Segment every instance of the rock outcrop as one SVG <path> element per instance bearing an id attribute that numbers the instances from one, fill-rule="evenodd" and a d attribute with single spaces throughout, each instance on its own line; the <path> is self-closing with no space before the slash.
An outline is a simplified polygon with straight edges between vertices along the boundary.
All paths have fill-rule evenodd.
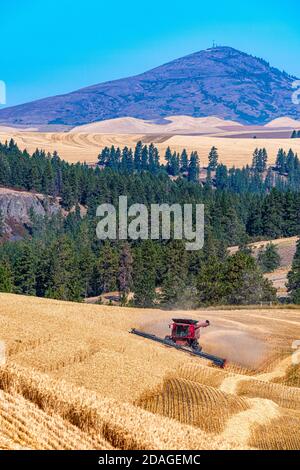
<path id="1" fill-rule="evenodd" d="M 7 238 L 19 238 L 26 232 L 26 228 L 31 226 L 31 217 L 32 213 L 38 216 L 44 217 L 46 214 L 50 216 L 59 212 L 61 208 L 58 200 L 54 198 L 49 198 L 41 194 L 15 190 L 7 188 L 0 187 L 0 211 L 1 217 L 4 222 L 4 233 Z"/>

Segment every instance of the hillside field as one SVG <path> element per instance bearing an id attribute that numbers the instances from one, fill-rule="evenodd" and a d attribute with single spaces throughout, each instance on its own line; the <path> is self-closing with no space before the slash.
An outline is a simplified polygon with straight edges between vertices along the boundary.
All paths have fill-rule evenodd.
<path id="1" fill-rule="evenodd" d="M 300 338 L 300 309 L 214 309 L 191 311 L 168 311 L 114 307 L 58 301 L 0 293 L 0 339 L 5 346 L 6 355 L 2 357 L 0 372 L 0 448 L 5 449 L 66 449 L 70 448 L 127 449 L 300 449 L 300 383 L 299 366 L 292 366 L 292 342 Z M 228 358 L 226 369 L 219 369 L 204 360 L 130 334 L 129 330 L 134 327 L 162 336 L 168 333 L 168 325 L 173 316 L 210 320 L 211 326 L 203 331 L 202 342 L 205 351 Z"/>
<path id="2" fill-rule="evenodd" d="M 114 145 L 121 148 L 125 146 L 134 147 L 140 139 L 145 143 L 155 143 L 160 152 L 162 158 L 168 145 L 174 151 L 180 152 L 185 148 L 189 153 L 197 150 L 199 154 L 201 165 L 206 165 L 208 154 L 212 146 L 217 146 L 219 153 L 220 162 L 229 166 L 241 167 L 252 162 L 252 154 L 256 147 L 267 149 L 269 156 L 269 164 L 274 164 L 277 153 L 280 147 L 287 151 L 291 148 L 300 155 L 300 139 L 272 138 L 245 138 L 215 135 L 208 136 L 192 135 L 148 134 L 119 134 L 113 133 L 109 134 L 64 132 L 20 132 L 15 130 L 14 132 L 0 132 L 0 143 L 13 138 L 22 150 L 26 148 L 31 154 L 36 148 L 43 149 L 48 152 L 52 153 L 56 150 L 62 158 L 70 162 L 75 163 L 79 161 L 94 165 L 97 161 L 97 157 L 103 147 Z"/>

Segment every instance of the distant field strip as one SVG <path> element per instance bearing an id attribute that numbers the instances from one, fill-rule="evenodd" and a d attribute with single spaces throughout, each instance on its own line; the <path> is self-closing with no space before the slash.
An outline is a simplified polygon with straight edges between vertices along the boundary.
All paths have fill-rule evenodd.
<path id="1" fill-rule="evenodd" d="M 38 148 L 43 149 L 48 152 L 52 153 L 56 150 L 62 158 L 70 162 L 79 162 L 96 163 L 98 155 L 103 147 L 113 145 L 121 148 L 125 146 L 134 147 L 139 140 L 149 143 L 154 142 L 163 156 L 168 146 L 174 151 L 181 152 L 185 147 L 188 152 L 198 151 L 202 165 L 206 165 L 208 160 L 208 154 L 212 146 L 217 146 L 221 162 L 226 165 L 240 167 L 247 164 L 251 164 L 253 151 L 258 147 L 264 147 L 268 150 L 270 164 L 274 164 L 278 150 L 282 148 L 287 152 L 291 147 L 294 152 L 300 154 L 300 139 L 279 139 L 259 138 L 255 139 L 247 138 L 236 138 L 213 136 L 186 135 L 138 134 L 112 134 L 53 132 L 16 132 L 0 132 L 0 143 L 13 138 L 22 149 L 26 149 L 32 153 Z"/>

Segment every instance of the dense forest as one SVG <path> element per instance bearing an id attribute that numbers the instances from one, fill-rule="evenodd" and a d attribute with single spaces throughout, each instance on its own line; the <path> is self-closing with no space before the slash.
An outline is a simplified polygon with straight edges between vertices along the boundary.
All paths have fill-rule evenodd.
<path id="1" fill-rule="evenodd" d="M 261 259 L 256 261 L 245 245 L 251 241 L 300 234 L 300 164 L 297 156 L 290 150 L 287 155 L 283 150 L 279 150 L 275 167 L 268 166 L 266 149 L 258 149 L 254 152 L 252 165 L 239 169 L 219 164 L 217 148 L 210 150 L 208 167 L 203 169 L 197 151 L 190 155 L 184 150 L 180 155 L 167 149 L 162 165 L 158 150 L 152 143 L 148 146 L 138 142 L 135 149 L 104 148 L 100 153 L 98 165 L 91 167 L 85 164 L 70 164 L 60 159 L 56 152 L 52 155 L 38 150 L 31 155 L 24 151 L 20 151 L 13 140 L 0 146 L 0 185 L 13 188 L 42 193 L 48 197 L 58 198 L 64 213 L 42 218 L 32 213 L 28 234 L 21 241 L 7 242 L 3 236 L 0 248 L 0 290 L 68 300 L 77 300 L 120 289 L 124 305 L 131 290 L 135 293 L 133 304 L 142 306 L 162 305 L 188 307 L 201 305 L 254 303 L 275 300 L 275 291 L 262 275 L 274 261 L 276 254 L 272 248 L 261 254 Z M 175 240 L 117 241 L 99 241 L 96 236 L 96 209 L 99 204 L 108 202 L 118 205 L 118 195 L 127 195 L 129 205 L 136 202 L 148 205 L 155 203 L 203 203 L 205 207 L 205 248 L 196 252 L 186 252 L 184 241 Z M 240 250 L 233 256 L 228 256 L 227 247 L 239 244 Z M 0 213 L 0 238 L 4 224 Z"/>

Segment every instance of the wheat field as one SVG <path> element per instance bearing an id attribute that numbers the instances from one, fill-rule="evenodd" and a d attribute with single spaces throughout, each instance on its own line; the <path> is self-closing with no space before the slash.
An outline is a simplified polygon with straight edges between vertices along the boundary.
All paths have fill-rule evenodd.
<path id="1" fill-rule="evenodd" d="M 256 147 L 266 148 L 268 152 L 270 165 L 275 162 L 278 149 L 282 148 L 287 152 L 291 147 L 294 152 L 300 154 L 300 142 L 296 139 L 272 138 L 258 137 L 257 139 L 247 138 L 222 137 L 217 134 L 209 136 L 190 135 L 150 134 L 118 134 L 114 133 L 108 134 L 60 132 L 27 132 L 14 130 L 12 131 L 0 132 L 0 143 L 13 138 L 22 150 L 26 148 L 31 153 L 38 148 L 52 153 L 56 150 L 62 158 L 72 163 L 83 162 L 90 164 L 96 164 L 98 155 L 103 147 L 113 145 L 121 148 L 125 146 L 134 147 L 140 139 L 145 143 L 153 142 L 159 150 L 162 158 L 168 145 L 174 151 L 181 152 L 185 147 L 189 153 L 197 150 L 200 157 L 201 165 L 206 165 L 208 160 L 208 154 L 212 146 L 216 146 L 219 152 L 220 162 L 229 166 L 241 167 L 252 162 L 252 154 Z"/>
<path id="2" fill-rule="evenodd" d="M 65 302 L 6 294 L 0 294 L 0 339 L 5 345 L 5 359 L 0 369 L 0 449 L 264 449 L 300 449 L 300 407 L 299 366 L 291 364 L 292 342 L 300 338 L 300 309 L 262 309 L 177 311 L 176 316 L 210 320 L 211 327 L 204 330 L 201 340 L 204 350 L 228 358 L 226 369 L 218 369 L 205 360 L 128 333 L 134 327 L 161 336 L 167 333 L 169 321 L 176 313 L 169 311 L 127 308 Z"/>

